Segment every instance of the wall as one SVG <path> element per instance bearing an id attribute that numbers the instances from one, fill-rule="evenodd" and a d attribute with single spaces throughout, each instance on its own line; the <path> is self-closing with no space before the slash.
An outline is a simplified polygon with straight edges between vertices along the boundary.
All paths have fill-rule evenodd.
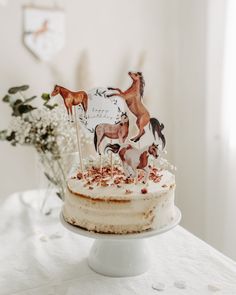
<path id="1" fill-rule="evenodd" d="M 206 142 L 205 137 L 206 115 L 206 86 L 205 82 L 206 76 L 206 30 L 207 22 L 206 18 L 207 6 L 207 1 L 202 0 L 198 1 L 192 0 L 180 0 L 176 7 L 176 24 L 177 28 L 176 39 L 175 62 L 174 70 L 175 72 L 173 102 L 172 106 L 173 114 L 173 155 L 178 169 L 176 174 L 178 190 L 177 195 L 177 201 L 181 206 L 183 214 L 182 224 L 188 229 L 202 238 L 205 238 L 205 212 L 204 210 L 206 201 L 205 188 L 205 178 L 206 166 L 205 162 Z"/>
<path id="2" fill-rule="evenodd" d="M 207 149 L 207 183 L 206 192 L 207 196 L 206 211 L 206 241 L 217 246 L 219 250 L 224 251 L 224 238 L 225 228 L 227 212 L 226 211 L 227 204 L 226 199 L 227 197 L 224 183 L 221 181 L 224 177 L 224 173 L 222 168 L 225 163 L 223 163 L 224 153 L 223 148 L 225 144 L 222 134 L 222 96 L 223 66 L 223 57 L 225 42 L 224 44 L 225 18 L 226 2 L 221 0 L 210 0 L 208 3 L 208 23 L 207 58 L 207 115 L 207 131 L 206 135 Z M 225 252 L 229 255 L 229 250 Z M 234 255 L 236 258 L 236 253 Z"/>

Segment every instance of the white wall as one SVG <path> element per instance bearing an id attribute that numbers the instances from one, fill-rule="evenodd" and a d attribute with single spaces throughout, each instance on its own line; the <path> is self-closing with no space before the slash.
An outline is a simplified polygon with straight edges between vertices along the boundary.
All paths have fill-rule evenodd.
<path id="1" fill-rule="evenodd" d="M 173 110 L 173 148 L 174 158 L 178 169 L 177 174 L 177 184 L 178 188 L 177 195 L 177 200 L 180 205 L 183 212 L 183 218 L 182 223 L 186 228 L 195 233 L 203 239 L 205 236 L 205 213 L 204 211 L 206 199 L 205 192 L 205 148 L 205 126 L 206 116 L 205 112 L 206 96 L 205 90 L 206 64 L 206 13 L 207 1 L 201 0 L 197 1 L 191 0 L 181 0 L 176 7 L 176 23 L 177 27 L 175 57 L 175 65 L 174 69 L 175 73 L 174 85 Z"/>
<path id="2" fill-rule="evenodd" d="M 207 32 L 208 36 L 207 45 L 207 103 L 206 107 L 207 113 L 207 131 L 206 135 L 207 151 L 207 168 L 206 207 L 206 240 L 210 243 L 217 246 L 219 249 L 229 255 L 229 251 L 225 251 L 224 243 L 225 244 L 224 234 L 227 229 L 225 228 L 226 222 L 226 209 L 228 205 L 226 199 L 226 190 L 223 179 L 224 179 L 222 168 L 224 158 L 222 149 L 225 145 L 222 135 L 222 108 L 223 64 L 223 57 L 225 36 L 225 22 L 226 2 L 222 0 L 210 0 L 208 3 L 208 27 Z M 236 252 L 232 248 L 231 255 L 236 259 Z M 231 237 L 235 239 L 233 234 Z"/>

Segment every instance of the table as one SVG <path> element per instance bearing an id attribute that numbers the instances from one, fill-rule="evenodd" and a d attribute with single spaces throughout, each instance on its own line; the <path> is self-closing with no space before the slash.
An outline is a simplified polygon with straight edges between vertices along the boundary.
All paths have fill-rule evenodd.
<path id="1" fill-rule="evenodd" d="M 196 294 L 200 295 L 211 294 L 227 294 L 232 295 L 236 294 L 236 263 L 219 252 L 180 226 L 164 234 L 149 239 L 153 260 L 151 269 L 146 273 L 140 276 L 125 278 L 111 278 L 100 275 L 94 272 L 88 267 L 86 259 L 93 240 L 88 238 L 76 235 L 66 230 L 59 222 L 59 215 L 61 203 L 56 196 L 51 196 L 48 205 L 53 209 L 50 215 L 42 214 L 37 205 L 45 195 L 43 191 L 28 191 L 21 193 L 16 193 L 0 200 L 0 294 L 35 295 L 92 295 L 107 294 L 118 295 L 136 294 L 145 295 L 154 294 L 175 295 L 184 294 L 189 295 Z M 163 286 L 165 290 L 159 291 L 153 288 Z"/>

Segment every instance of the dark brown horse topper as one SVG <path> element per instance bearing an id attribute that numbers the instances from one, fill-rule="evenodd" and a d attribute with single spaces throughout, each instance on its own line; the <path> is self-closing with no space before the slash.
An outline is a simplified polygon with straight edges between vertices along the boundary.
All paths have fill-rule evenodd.
<path id="1" fill-rule="evenodd" d="M 100 145 L 102 141 L 105 137 L 112 139 L 119 139 L 119 143 L 124 143 L 128 135 L 129 129 L 129 119 L 126 113 L 122 113 L 121 116 L 121 120 L 115 124 L 110 124 L 106 123 L 97 125 L 95 129 L 94 136 L 94 143 L 96 151 L 98 151 L 99 155 L 101 154 L 100 149 Z"/>
<path id="2" fill-rule="evenodd" d="M 143 136 L 145 132 L 144 128 L 149 122 L 154 138 L 156 138 L 155 132 L 162 141 L 162 147 L 164 148 L 166 143 L 165 138 L 162 132 L 164 125 L 159 122 L 156 118 L 150 118 L 150 114 L 142 102 L 143 93 L 145 84 L 143 76 L 141 72 L 132 73 L 134 72 L 130 72 L 128 73 L 131 78 L 133 82 L 131 86 L 125 91 L 122 91 L 118 88 L 113 88 L 109 87 L 108 90 L 114 90 L 119 93 L 114 93 L 107 95 L 107 97 L 118 96 L 122 97 L 125 101 L 130 111 L 135 115 L 137 119 L 136 123 L 139 130 L 139 133 L 134 138 L 130 139 L 135 142 L 139 141 L 142 136 Z"/>
<path id="3" fill-rule="evenodd" d="M 88 105 L 88 96 L 86 92 L 84 91 L 73 92 L 61 86 L 57 85 L 55 85 L 54 89 L 51 94 L 51 96 L 56 96 L 54 95 L 60 94 L 62 97 L 64 101 L 65 106 L 67 110 L 67 111 L 69 118 L 71 114 L 71 121 L 73 121 L 72 106 L 75 106 L 81 104 L 85 112 L 87 111 Z"/>

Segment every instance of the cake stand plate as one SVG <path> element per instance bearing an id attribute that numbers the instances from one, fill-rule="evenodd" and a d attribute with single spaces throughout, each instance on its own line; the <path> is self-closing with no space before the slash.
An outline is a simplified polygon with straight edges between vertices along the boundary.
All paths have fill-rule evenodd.
<path id="1" fill-rule="evenodd" d="M 181 221 L 181 211 L 175 206 L 175 217 L 171 223 L 164 227 L 158 230 L 149 230 L 141 233 L 116 235 L 114 234 L 103 234 L 91 232 L 70 224 L 66 222 L 61 211 L 60 220 L 64 227 L 73 232 L 90 238 L 96 239 L 93 244 L 88 259 L 88 264 L 92 270 L 103 275 L 115 277 L 124 277 L 140 275 L 149 269 L 151 260 L 150 258 L 151 254 L 148 244 L 147 238 L 161 234 L 170 230 L 176 226 Z"/>

